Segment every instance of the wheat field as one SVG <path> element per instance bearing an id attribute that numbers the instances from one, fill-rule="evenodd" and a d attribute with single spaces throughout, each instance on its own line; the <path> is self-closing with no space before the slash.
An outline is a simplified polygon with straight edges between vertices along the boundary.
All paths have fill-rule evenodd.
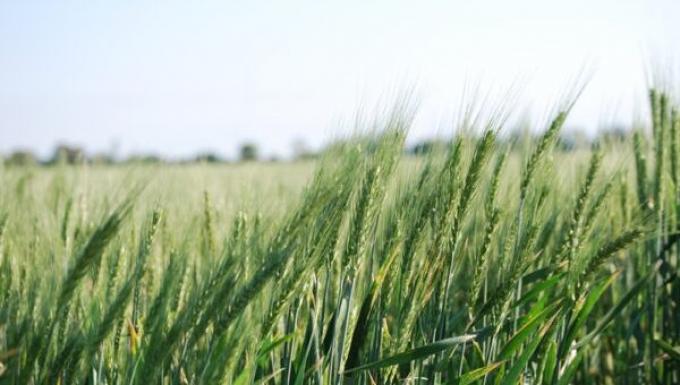
<path id="1" fill-rule="evenodd" d="M 505 121 L 497 116 L 469 120 L 446 145 L 418 157 L 404 155 L 404 141 L 413 116 L 399 108 L 376 120 L 372 131 L 335 142 L 316 162 L 267 164 L 211 165 L 3 167 L 0 172 L 0 384 L 462 384 L 676 384 L 680 382 L 680 165 L 680 114 L 668 93 L 651 90 L 649 123 L 621 139 L 605 141 L 577 151 L 565 151 L 557 145 L 570 105 L 558 110 L 536 136 L 513 144 L 499 137 Z"/>

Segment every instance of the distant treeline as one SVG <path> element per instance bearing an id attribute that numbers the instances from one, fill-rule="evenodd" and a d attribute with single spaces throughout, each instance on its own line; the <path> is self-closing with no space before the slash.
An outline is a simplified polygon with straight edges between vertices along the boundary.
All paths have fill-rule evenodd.
<path id="1" fill-rule="evenodd" d="M 230 159 L 214 152 L 201 152 L 192 157 L 180 159 L 168 159 L 152 153 L 142 154 L 136 154 L 123 158 L 118 158 L 108 153 L 100 153 L 88 155 L 84 149 L 78 146 L 59 144 L 54 150 L 52 156 L 46 159 L 41 159 L 29 150 L 16 150 L 8 154 L 2 154 L 2 160 L 5 165 L 16 166 L 45 165 L 43 166 L 60 165 L 97 164 L 101 165 L 128 164 L 152 164 L 169 163 L 178 164 L 250 162 L 255 161 L 278 162 L 284 159 L 277 156 L 262 157 L 258 145 L 251 142 L 240 145 L 237 159 Z M 558 142 L 558 149 L 564 151 L 571 151 L 588 148 L 597 143 L 624 141 L 631 131 L 621 126 L 599 131 L 594 137 L 587 136 L 583 131 L 575 130 L 564 132 Z M 420 140 L 408 146 L 403 150 L 409 154 L 416 156 L 423 155 L 446 145 L 446 138 Z M 310 149 L 299 140 L 293 146 L 293 155 L 291 160 L 298 161 L 315 159 L 325 151 L 323 149 L 316 151 Z M 517 130 L 499 139 L 514 147 L 531 140 L 532 134 Z"/>
<path id="2" fill-rule="evenodd" d="M 96 164 L 103 165 L 126 164 L 149 164 L 166 163 L 181 164 L 204 163 L 226 163 L 239 162 L 262 161 L 276 162 L 282 159 L 276 156 L 262 157 L 256 143 L 244 143 L 239 148 L 237 159 L 230 159 L 214 152 L 199 152 L 193 157 L 174 159 L 166 158 L 153 153 L 138 153 L 123 158 L 117 157 L 110 153 L 102 153 L 88 154 L 82 147 L 62 144 L 56 146 L 50 157 L 42 159 L 29 150 L 21 149 L 0 156 L 5 165 L 19 166 L 42 165 L 47 166 L 62 165 Z M 316 158 L 317 153 L 297 144 L 294 148 L 293 160 L 306 160 Z"/>

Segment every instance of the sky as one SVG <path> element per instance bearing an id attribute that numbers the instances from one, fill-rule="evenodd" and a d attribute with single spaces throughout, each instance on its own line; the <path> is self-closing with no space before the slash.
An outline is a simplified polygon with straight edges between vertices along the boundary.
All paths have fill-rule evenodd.
<path id="1" fill-rule="evenodd" d="M 506 105 L 540 129 L 552 107 L 579 82 L 588 82 L 567 124 L 591 132 L 611 124 L 629 124 L 644 114 L 645 88 L 652 74 L 671 72 L 680 65 L 680 0 L 632 0 L 398 1 L 394 0 L 294 1 L 125 1 L 60 1 L 0 0 L 0 153 L 26 148 L 47 157 L 58 142 L 82 146 L 90 153 L 112 152 L 119 156 L 149 151 L 167 157 L 186 157 L 204 150 L 234 157 L 241 142 L 256 141 L 265 155 L 289 155 L 292 143 L 302 140 L 313 148 L 354 129 L 348 123 L 359 109 L 370 111 L 372 105 L 386 105 L 405 90 L 411 91 L 418 106 L 410 141 L 451 133 L 462 104 L 488 99 L 488 105 Z"/>

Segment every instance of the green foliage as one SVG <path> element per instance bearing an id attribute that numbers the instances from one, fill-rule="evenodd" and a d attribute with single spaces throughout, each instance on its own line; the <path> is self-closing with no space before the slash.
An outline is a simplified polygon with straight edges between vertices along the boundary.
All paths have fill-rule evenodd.
<path id="1" fill-rule="evenodd" d="M 48 169 L 10 167 L 0 171 L 0 384 L 404 384 L 545 384 L 678 383 L 680 379 L 680 279 L 680 199 L 678 152 L 680 119 L 670 96 L 659 90 L 650 92 L 652 126 L 597 149 L 563 152 L 554 148 L 569 109 L 557 113 L 542 136 L 511 148 L 497 138 L 503 119 L 472 119 L 447 145 L 433 146 L 415 158 L 403 153 L 404 139 L 413 117 L 404 104 L 371 123 L 371 132 L 334 143 L 312 167 L 312 163 L 175 166 L 128 168 L 59 165 Z M 127 189 L 155 174 L 144 191 Z"/>

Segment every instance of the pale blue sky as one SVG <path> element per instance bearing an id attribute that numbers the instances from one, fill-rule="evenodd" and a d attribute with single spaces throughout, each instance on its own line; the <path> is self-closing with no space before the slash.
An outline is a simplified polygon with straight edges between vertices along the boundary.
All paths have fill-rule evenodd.
<path id="1" fill-rule="evenodd" d="M 552 1 L 545 0 L 483 1 L 228 1 L 56 1 L 0 0 L 0 152 L 26 147 L 46 156 L 57 141 L 83 145 L 91 152 L 108 150 L 116 143 L 120 154 L 150 150 L 167 156 L 186 156 L 206 149 L 232 156 L 240 141 L 258 141 L 265 153 L 287 154 L 294 139 L 302 138 L 314 146 L 347 129 L 337 122 L 352 115 L 359 104 L 370 105 L 399 87 L 415 85 L 421 106 L 411 137 L 418 138 L 448 132 L 466 81 L 496 93 L 522 78 L 517 108 L 540 121 L 551 104 L 585 68 L 592 78 L 569 123 L 592 130 L 602 123 L 633 121 L 644 93 L 646 63 L 676 63 L 680 45 L 680 0 Z"/>

